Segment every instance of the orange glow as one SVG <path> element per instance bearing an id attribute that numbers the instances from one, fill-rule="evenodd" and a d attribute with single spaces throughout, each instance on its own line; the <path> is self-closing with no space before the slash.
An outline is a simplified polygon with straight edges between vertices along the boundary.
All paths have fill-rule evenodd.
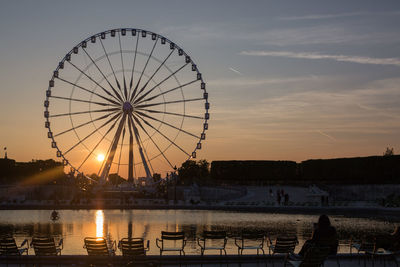
<path id="1" fill-rule="evenodd" d="M 96 225 L 96 237 L 101 238 L 104 236 L 104 231 L 103 233 L 104 225 L 104 214 L 103 210 L 97 210 L 95 215 Z"/>

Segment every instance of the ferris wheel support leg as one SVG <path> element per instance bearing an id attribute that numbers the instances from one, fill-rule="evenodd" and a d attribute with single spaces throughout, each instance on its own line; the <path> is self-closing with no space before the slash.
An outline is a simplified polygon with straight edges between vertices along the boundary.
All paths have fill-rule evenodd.
<path id="1" fill-rule="evenodd" d="M 124 113 L 117 130 L 111 145 L 110 153 L 108 155 L 107 160 L 102 171 L 100 178 L 100 184 L 104 184 L 106 181 L 108 177 L 109 173 L 115 154 L 117 147 L 126 118 L 126 114 Z"/>
<path id="2" fill-rule="evenodd" d="M 138 144 L 139 152 L 146 174 L 147 179 L 148 178 L 151 178 L 152 176 L 151 172 L 148 166 L 148 164 L 145 158 L 140 140 L 140 136 L 137 128 L 132 118 L 132 115 L 129 116 L 129 121 L 130 121 L 134 132 L 137 144 Z"/>
<path id="3" fill-rule="evenodd" d="M 145 170 L 147 179 L 148 178 L 151 178 L 152 176 L 146 160 L 144 156 L 142 147 L 140 147 L 139 150 L 142 160 Z"/>
<path id="4" fill-rule="evenodd" d="M 133 138 L 132 134 L 130 134 L 129 145 L 129 164 L 128 177 L 128 181 L 129 183 L 133 183 Z"/>

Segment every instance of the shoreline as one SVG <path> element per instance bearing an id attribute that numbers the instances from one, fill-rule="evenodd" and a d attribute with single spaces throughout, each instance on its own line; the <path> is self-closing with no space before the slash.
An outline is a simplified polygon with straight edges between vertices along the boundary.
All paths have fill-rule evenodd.
<path id="1" fill-rule="evenodd" d="M 21 205 L 22 204 L 14 205 L 0 205 L 0 210 L 96 210 L 100 209 L 105 210 L 192 210 L 242 212 L 257 213 L 276 213 L 299 214 L 311 214 L 309 215 L 319 214 L 351 216 L 363 217 L 388 218 L 396 219 L 400 221 L 400 208 L 374 207 L 342 207 L 320 206 L 313 207 L 295 206 L 233 206 L 211 205 L 184 205 L 180 204 L 174 205 L 159 205 L 155 204 L 151 205 L 117 205 L 113 204 L 99 205 L 94 204 L 66 205 L 45 205 L 41 204 Z"/>

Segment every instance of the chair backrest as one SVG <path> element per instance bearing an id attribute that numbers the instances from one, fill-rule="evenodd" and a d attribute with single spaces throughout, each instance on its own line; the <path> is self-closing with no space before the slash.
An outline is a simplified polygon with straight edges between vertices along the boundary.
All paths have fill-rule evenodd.
<path id="1" fill-rule="evenodd" d="M 43 236 L 44 237 L 38 236 L 32 238 L 31 246 L 33 245 L 35 253 L 35 255 L 40 256 L 53 256 L 57 255 L 57 251 L 54 239 L 53 237 Z"/>
<path id="2" fill-rule="evenodd" d="M 119 244 L 119 248 L 124 256 L 144 256 L 145 254 L 144 240 L 141 238 L 124 238 L 120 240 Z"/>
<path id="3" fill-rule="evenodd" d="M 359 251 L 368 252 L 375 252 L 376 248 L 376 246 L 375 242 L 371 241 L 362 241 L 360 245 Z"/>
<path id="4" fill-rule="evenodd" d="M 262 232 L 249 232 L 243 231 L 242 234 L 242 239 L 259 240 L 263 240 L 265 238 L 265 234 Z"/>
<path id="5" fill-rule="evenodd" d="M 300 265 L 302 267 L 318 267 L 322 265 L 325 260 L 328 256 L 331 248 L 329 246 L 325 246 L 313 245 L 306 251 L 303 259 Z"/>
<path id="6" fill-rule="evenodd" d="M 0 255 L 20 255 L 20 253 L 15 241 L 16 240 L 12 237 L 0 237 Z"/>
<path id="7" fill-rule="evenodd" d="M 275 245 L 273 251 L 273 253 L 286 253 L 293 252 L 298 242 L 297 237 L 295 236 L 278 236 L 276 240 Z"/>
<path id="8" fill-rule="evenodd" d="M 226 237 L 226 232 L 224 231 L 204 231 L 203 234 L 203 238 L 206 239 L 225 239 Z"/>
<path id="9" fill-rule="evenodd" d="M 185 236 L 183 231 L 179 232 L 170 232 L 162 231 L 161 234 L 161 239 L 164 240 L 184 240 Z"/>
<path id="10" fill-rule="evenodd" d="M 88 255 L 100 255 L 107 256 L 110 254 L 108 248 L 107 244 L 106 239 L 105 239 L 101 237 L 87 237 L 85 238 L 84 239 L 84 248 L 86 248 Z"/>

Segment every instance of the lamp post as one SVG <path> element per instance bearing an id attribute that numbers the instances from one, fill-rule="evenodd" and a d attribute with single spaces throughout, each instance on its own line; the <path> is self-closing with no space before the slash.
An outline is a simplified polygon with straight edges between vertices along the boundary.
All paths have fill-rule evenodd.
<path id="1" fill-rule="evenodd" d="M 176 170 L 177 170 L 176 166 L 174 166 L 174 170 L 173 174 L 174 180 L 175 181 L 174 184 L 174 203 L 176 206 L 177 201 L 176 190 L 177 183 L 177 179 Z"/>

